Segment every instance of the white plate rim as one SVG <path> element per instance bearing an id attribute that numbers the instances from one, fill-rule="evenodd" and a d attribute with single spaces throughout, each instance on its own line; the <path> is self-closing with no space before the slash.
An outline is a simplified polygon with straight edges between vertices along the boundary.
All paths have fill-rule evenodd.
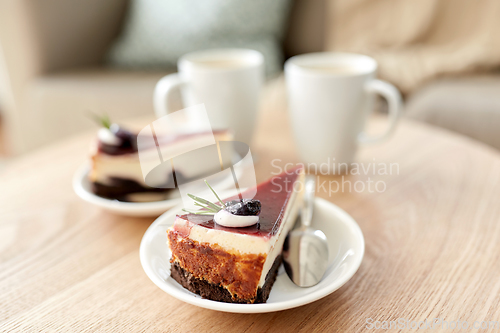
<path id="1" fill-rule="evenodd" d="M 365 244 L 363 234 L 359 226 L 353 218 L 343 210 L 334 204 L 322 198 L 315 198 L 315 202 L 322 206 L 327 206 L 335 212 L 342 222 L 358 239 L 355 262 L 349 266 L 348 272 L 328 286 L 305 295 L 297 299 L 273 303 L 249 304 L 239 304 L 219 302 L 196 297 L 186 290 L 182 290 L 171 287 L 156 274 L 154 270 L 149 264 L 147 254 L 148 239 L 155 235 L 154 230 L 158 225 L 177 213 L 182 207 L 179 206 L 163 214 L 154 221 L 146 231 L 141 241 L 140 248 L 140 262 L 147 276 L 162 290 L 174 297 L 184 302 L 203 308 L 225 312 L 236 313 L 265 313 L 286 310 L 308 304 L 327 296 L 342 287 L 345 283 L 351 279 L 358 269 L 363 259 L 365 250 Z M 165 224 L 166 228 L 172 223 Z"/>
<path id="2" fill-rule="evenodd" d="M 125 202 L 103 198 L 96 195 L 85 188 L 83 184 L 87 176 L 90 169 L 89 163 L 87 162 L 80 166 L 76 171 L 73 177 L 73 181 L 72 182 L 75 193 L 83 200 L 102 208 L 107 209 L 126 214 L 153 214 L 157 211 L 160 215 L 162 210 L 167 210 L 178 205 L 181 201 L 180 196 L 179 198 L 150 202 Z"/>
<path id="3" fill-rule="evenodd" d="M 90 170 L 90 163 L 86 162 L 79 167 L 75 172 L 72 181 L 73 190 L 82 200 L 99 207 L 122 215 L 150 217 L 154 216 L 157 217 L 166 211 L 182 203 L 182 200 L 180 196 L 170 199 L 151 202 L 126 202 L 108 199 L 98 196 L 85 188 L 84 183 Z M 227 183 L 227 179 L 222 180 Z M 224 190 L 224 185 L 220 188 Z M 178 192 L 178 188 L 173 190 Z"/>

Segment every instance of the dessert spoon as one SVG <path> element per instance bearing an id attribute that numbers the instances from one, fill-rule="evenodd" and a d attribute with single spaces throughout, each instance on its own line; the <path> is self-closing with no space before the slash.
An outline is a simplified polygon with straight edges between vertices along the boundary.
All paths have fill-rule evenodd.
<path id="1" fill-rule="evenodd" d="M 311 222 L 313 214 L 315 191 L 315 181 L 314 176 L 308 175 L 305 180 L 304 203 L 301 210 L 300 219 L 301 223 L 300 227 L 295 229 L 290 232 L 285 240 L 283 251 L 283 256 L 284 266 L 287 274 L 294 283 L 301 287 L 310 287 L 315 285 L 322 279 L 327 267 L 328 261 L 328 244 L 326 236 L 322 231 L 311 228 Z"/>

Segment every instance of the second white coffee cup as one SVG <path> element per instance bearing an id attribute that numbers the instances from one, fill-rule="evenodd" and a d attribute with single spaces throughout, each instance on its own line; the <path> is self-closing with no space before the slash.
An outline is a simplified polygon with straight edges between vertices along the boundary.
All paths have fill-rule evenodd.
<path id="1" fill-rule="evenodd" d="M 389 137 L 394 130 L 401 111 L 401 97 L 399 91 L 390 83 L 376 79 L 377 64 L 375 60 L 367 56 L 347 53 L 313 53 L 292 57 L 285 63 L 285 72 L 290 116 L 292 128 L 299 155 L 303 162 L 319 165 L 324 163 L 341 165 L 350 165 L 353 161 L 358 145 L 368 143 L 379 142 Z M 386 132 L 377 137 L 369 137 L 364 132 L 364 128 L 367 117 L 372 111 L 375 94 L 381 95 L 388 101 L 389 113 L 389 124 Z"/>
<path id="2" fill-rule="evenodd" d="M 168 109 L 169 101 L 175 88 L 180 88 L 184 107 L 204 103 L 213 129 L 231 129 L 236 140 L 250 144 L 253 135 L 264 77 L 264 58 L 260 52 L 247 49 L 212 49 L 186 54 L 178 60 L 178 73 L 167 75 L 158 82 L 154 94 L 154 104 L 156 116 L 161 117 L 173 111 Z"/>

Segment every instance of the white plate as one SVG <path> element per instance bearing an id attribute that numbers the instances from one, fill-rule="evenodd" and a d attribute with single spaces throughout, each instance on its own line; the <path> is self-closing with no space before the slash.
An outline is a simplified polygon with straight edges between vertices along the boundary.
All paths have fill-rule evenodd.
<path id="1" fill-rule="evenodd" d="M 259 313 L 279 311 L 296 307 L 310 303 L 328 295 L 341 287 L 354 275 L 361 263 L 364 253 L 364 240 L 363 235 L 359 227 L 352 217 L 335 205 L 321 198 L 316 198 L 312 226 L 323 231 L 327 236 L 329 243 L 329 266 L 323 279 L 318 285 L 308 288 L 300 288 L 293 284 L 284 271 L 283 267 L 280 267 L 279 274 L 266 303 L 258 304 L 238 304 L 219 302 L 205 299 L 185 289 L 170 277 L 170 252 L 168 248 L 166 230 L 174 221 L 175 216 L 182 207 L 177 207 L 159 217 L 147 230 L 142 240 L 140 248 L 140 258 L 143 268 L 148 276 L 158 287 L 179 300 L 201 307 L 219 311 L 239 313 Z"/>
<path id="2" fill-rule="evenodd" d="M 178 205 L 182 202 L 180 196 L 178 189 L 172 190 L 168 200 L 164 200 L 151 202 L 126 202 L 110 199 L 108 199 L 98 196 L 91 191 L 91 185 L 88 179 L 88 175 L 90 168 L 87 162 L 79 168 L 75 173 L 73 179 L 73 189 L 78 196 L 85 201 L 109 211 L 122 215 L 131 216 L 159 216 L 169 209 Z M 232 177 L 227 177 L 220 180 L 220 182 L 215 182 L 211 185 L 222 190 L 229 188 L 234 182 Z"/>

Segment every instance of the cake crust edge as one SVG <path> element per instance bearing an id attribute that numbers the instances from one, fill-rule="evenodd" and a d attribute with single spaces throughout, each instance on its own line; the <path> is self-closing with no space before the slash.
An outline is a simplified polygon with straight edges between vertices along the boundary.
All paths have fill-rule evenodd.
<path id="1" fill-rule="evenodd" d="M 221 302 L 249 304 L 254 303 L 265 303 L 269 297 L 273 285 L 276 280 L 283 256 L 279 255 L 274 262 L 266 277 L 264 285 L 257 290 L 257 295 L 254 300 L 233 298 L 231 294 L 226 288 L 195 277 L 189 272 L 181 267 L 176 261 L 171 264 L 171 277 L 186 289 L 194 293 L 199 295 L 203 298 Z"/>

